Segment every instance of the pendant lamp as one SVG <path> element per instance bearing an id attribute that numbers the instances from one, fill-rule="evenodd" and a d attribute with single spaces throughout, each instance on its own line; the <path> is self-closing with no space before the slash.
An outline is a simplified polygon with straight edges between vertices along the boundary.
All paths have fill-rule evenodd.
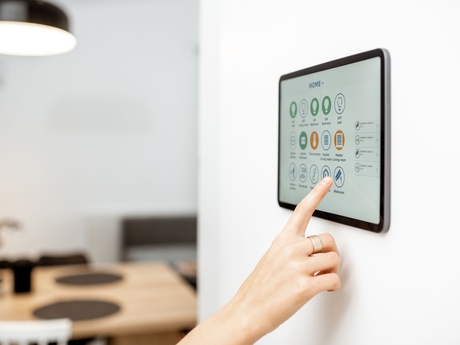
<path id="1" fill-rule="evenodd" d="M 0 0 L 0 54 L 30 56 L 42 56 L 59 54 L 67 52 L 73 49 L 76 44 L 76 38 L 69 32 L 69 22 L 65 12 L 56 6 L 47 2 L 39 0 Z"/>

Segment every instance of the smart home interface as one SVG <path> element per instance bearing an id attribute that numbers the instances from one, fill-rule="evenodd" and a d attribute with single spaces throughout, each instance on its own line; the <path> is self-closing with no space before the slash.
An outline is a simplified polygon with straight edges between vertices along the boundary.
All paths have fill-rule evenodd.
<path id="1" fill-rule="evenodd" d="M 387 231 L 389 226 L 389 113 L 389 62 L 388 52 L 378 49 L 309 68 L 282 76 L 279 87 L 279 144 L 278 201 L 280 206 L 292 209 L 309 193 L 322 178 L 329 176 L 333 178 L 333 185 L 315 212 L 315 216 L 376 232 Z"/>

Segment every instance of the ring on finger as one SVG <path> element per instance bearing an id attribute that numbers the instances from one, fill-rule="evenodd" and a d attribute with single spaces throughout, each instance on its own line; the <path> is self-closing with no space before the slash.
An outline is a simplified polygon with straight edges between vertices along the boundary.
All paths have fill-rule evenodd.
<path id="1" fill-rule="evenodd" d="M 311 254 L 316 254 L 322 252 L 323 248 L 322 242 L 320 237 L 317 235 L 307 236 L 311 241 L 313 246 L 313 253 Z"/>

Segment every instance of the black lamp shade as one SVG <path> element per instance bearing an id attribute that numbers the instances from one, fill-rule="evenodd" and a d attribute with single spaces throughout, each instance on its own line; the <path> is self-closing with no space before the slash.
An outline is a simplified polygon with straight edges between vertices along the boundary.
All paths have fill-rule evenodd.
<path id="1" fill-rule="evenodd" d="M 72 49 L 76 43 L 75 37 L 69 31 L 69 21 L 67 16 L 64 11 L 54 5 L 44 1 L 34 0 L 0 0 L 0 54 L 23 55 L 50 55 L 63 53 Z"/>

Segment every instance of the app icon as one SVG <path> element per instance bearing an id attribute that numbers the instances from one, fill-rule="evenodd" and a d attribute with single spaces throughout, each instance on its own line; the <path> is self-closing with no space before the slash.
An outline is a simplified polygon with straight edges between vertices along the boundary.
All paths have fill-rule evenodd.
<path id="1" fill-rule="evenodd" d="M 322 101 L 322 112 L 326 115 L 328 115 L 330 112 L 332 104 L 331 105 L 331 100 L 329 96 L 325 96 Z"/>
<path id="2" fill-rule="evenodd" d="M 306 100 L 304 99 L 303 98 L 300 104 L 300 114 L 302 118 L 305 118 L 307 116 L 308 112 L 308 104 Z"/>
<path id="3" fill-rule="evenodd" d="M 297 173 L 297 169 L 295 164 L 293 163 L 291 163 L 289 167 L 289 176 L 292 181 L 294 181 L 296 179 Z"/>
<path id="4" fill-rule="evenodd" d="M 302 150 L 306 150 L 305 149 L 307 146 L 307 142 L 308 142 L 307 138 L 307 134 L 304 132 L 303 131 L 300 135 L 299 140 L 299 144 Z"/>
<path id="5" fill-rule="evenodd" d="M 305 182 L 307 178 L 307 168 L 305 164 L 301 164 L 299 168 L 299 178 L 301 182 Z"/>
<path id="6" fill-rule="evenodd" d="M 317 132 L 315 131 L 313 131 L 310 136 L 310 145 L 313 150 L 316 150 L 319 144 L 319 136 Z"/>
<path id="7" fill-rule="evenodd" d="M 345 142 L 345 138 L 344 133 L 340 130 L 339 130 L 335 133 L 334 140 L 334 144 L 337 150 L 342 150 L 344 146 Z"/>
<path id="8" fill-rule="evenodd" d="M 341 93 L 340 93 L 336 95 L 334 103 L 334 107 L 337 114 L 341 114 L 344 112 L 346 104 L 345 96 Z"/>
<path id="9" fill-rule="evenodd" d="M 292 132 L 289 139 L 290 144 L 290 148 L 293 150 L 295 150 L 296 146 L 297 137 L 295 132 Z"/>
<path id="10" fill-rule="evenodd" d="M 321 137 L 321 143 L 322 147 L 326 152 L 331 147 L 332 139 L 331 133 L 327 130 L 324 130 Z"/>
<path id="11" fill-rule="evenodd" d="M 316 184 L 318 182 L 319 178 L 319 170 L 317 166 L 316 165 L 312 165 L 310 168 L 310 179 L 313 184 Z"/>
<path id="12" fill-rule="evenodd" d="M 335 185 L 339 188 L 340 188 L 344 185 L 345 181 L 345 173 L 342 167 L 338 166 L 335 170 L 334 173 L 333 178 Z"/>
<path id="13" fill-rule="evenodd" d="M 293 118 L 295 118 L 297 113 L 297 106 L 296 102 L 293 101 L 290 106 L 290 116 Z"/>
<path id="14" fill-rule="evenodd" d="M 310 109 L 313 116 L 316 116 L 318 114 L 319 110 L 319 102 L 317 98 L 313 98 L 313 100 L 311 102 Z"/>
<path id="15" fill-rule="evenodd" d="M 321 174 L 321 178 L 323 178 L 331 176 L 331 172 L 330 168 L 326 165 L 322 167 Z"/>

